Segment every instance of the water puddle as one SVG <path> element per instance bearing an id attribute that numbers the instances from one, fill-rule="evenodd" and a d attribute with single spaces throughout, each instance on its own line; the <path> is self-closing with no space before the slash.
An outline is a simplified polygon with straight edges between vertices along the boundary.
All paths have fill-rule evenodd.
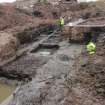
<path id="1" fill-rule="evenodd" d="M 41 45 L 39 46 L 35 49 L 32 50 L 31 53 L 38 53 L 44 56 L 52 55 L 53 53 L 59 49 L 59 46 L 55 45 L 54 46 L 52 45 L 44 45 L 46 46 Z"/>
<path id="2" fill-rule="evenodd" d="M 0 104 L 2 102 L 10 96 L 15 89 L 15 88 L 4 84 L 0 83 Z"/>

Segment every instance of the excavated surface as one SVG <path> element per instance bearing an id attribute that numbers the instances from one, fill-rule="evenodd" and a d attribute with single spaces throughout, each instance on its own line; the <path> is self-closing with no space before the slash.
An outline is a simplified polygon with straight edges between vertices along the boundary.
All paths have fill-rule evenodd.
<path id="1" fill-rule="evenodd" d="M 0 72 L 1 76 L 11 79 L 22 80 L 27 79 L 31 81 L 25 85 L 20 86 L 19 90 L 16 93 L 13 98 L 8 105 L 105 105 L 105 88 L 104 90 L 105 82 L 105 68 L 104 64 L 105 48 L 104 42 L 105 44 L 104 30 L 102 36 L 100 33 L 99 39 L 97 43 L 97 49 L 96 54 L 92 55 L 88 55 L 82 45 L 78 44 L 69 44 L 67 41 L 61 42 L 63 40 L 57 40 L 53 39 L 45 41 L 44 44 L 51 42 L 57 43 L 62 42 L 59 44 L 60 48 L 56 52 L 49 56 L 43 56 L 38 53 L 29 53 L 25 55 L 6 65 L 0 68 Z M 25 43 L 28 41 L 28 38 L 35 38 L 41 34 L 43 34 L 43 29 L 36 32 L 36 30 L 43 26 L 46 28 L 46 25 L 52 25 L 57 23 L 56 19 L 59 19 L 60 16 L 64 16 L 66 22 L 75 21 L 81 18 L 86 20 L 86 24 L 91 24 L 93 21 L 97 25 L 105 22 L 105 6 L 101 3 L 97 5 L 93 3 L 89 4 L 84 3 L 82 4 L 77 4 L 76 2 L 68 3 L 61 2 L 56 4 L 45 3 L 47 4 L 37 3 L 33 5 L 34 7 L 32 12 L 33 17 L 28 14 L 24 13 L 10 5 L 1 6 L 1 12 L 0 10 L 1 15 L 0 22 L 1 23 L 0 30 L 5 30 L 6 32 L 10 32 L 14 34 L 19 40 L 20 37 L 21 42 L 24 42 L 24 38 L 26 38 Z M 84 29 L 75 29 L 75 28 L 66 32 L 67 38 L 72 34 L 72 38 L 80 40 L 83 36 Z M 91 28 L 85 30 L 85 32 L 90 32 Z M 63 35 L 63 32 L 58 34 Z M 82 50 L 84 52 L 81 54 Z M 5 19 L 6 21 L 2 20 Z M 19 26 L 24 25 L 21 27 Z M 74 37 L 77 36 L 79 37 Z"/>
<path id="2" fill-rule="evenodd" d="M 87 71 L 87 70 L 91 72 L 92 72 L 90 67 L 86 70 L 80 69 L 78 69 L 81 65 L 84 66 L 86 62 L 86 60 L 85 58 L 81 60 L 82 59 L 77 59 L 79 54 L 81 53 L 83 46 L 77 45 L 69 45 L 62 43 L 62 46 L 60 50 L 55 54 L 54 55 L 52 59 L 50 59 L 48 63 L 41 68 L 39 68 L 36 76 L 31 82 L 21 87 L 20 88 L 16 94 L 13 101 L 11 101 L 10 105 L 12 104 L 27 105 L 25 104 L 30 105 L 30 104 L 35 105 L 77 105 L 104 105 L 105 103 L 104 99 L 98 94 L 96 95 L 93 94 L 94 91 L 91 91 L 92 88 L 91 87 L 92 84 L 95 79 L 88 77 L 87 73 L 84 72 Z"/>
<path id="3" fill-rule="evenodd" d="M 27 105 L 31 104 L 43 105 L 56 105 L 54 104 L 61 105 L 65 105 L 67 101 L 69 92 L 69 88 L 66 85 L 65 78 L 67 77 L 67 73 L 72 71 L 72 65 L 73 67 L 75 57 L 81 52 L 82 46 L 78 45 L 67 45 L 67 43 L 62 43 L 61 46 L 62 46 L 60 50 L 55 54 L 53 55 L 52 59 L 50 59 L 48 63 L 43 66 L 43 67 L 38 69 L 37 71 L 37 75 L 36 75 L 35 79 L 33 79 L 30 83 L 26 85 L 21 87 L 16 94 L 16 96 L 12 102 L 9 104 L 13 104 L 19 103 L 19 105 L 23 105 L 27 104 Z M 22 98 L 24 95 L 24 97 L 21 101 L 21 96 Z M 67 58 L 67 60 L 64 59 Z M 78 49 L 79 47 L 79 51 Z"/>
<path id="4" fill-rule="evenodd" d="M 48 59 L 46 59 L 42 57 L 35 57 L 34 55 L 30 55 L 28 56 L 24 56 L 20 58 L 19 58 L 15 61 L 14 62 L 7 65 L 1 68 L 3 69 L 0 71 L 1 77 L 4 73 L 4 77 L 5 76 L 11 79 L 14 78 L 12 79 L 17 79 L 21 80 L 24 79 L 22 80 L 26 79 L 30 79 L 34 76 L 36 75 L 36 68 L 37 70 L 39 66 L 40 67 L 47 62 Z"/>
<path id="5" fill-rule="evenodd" d="M 80 81 L 83 87 L 84 86 L 86 88 L 87 88 L 95 95 L 93 96 L 98 96 L 104 99 L 105 97 L 105 87 L 104 89 L 105 83 L 105 73 L 104 58 L 105 54 L 104 51 L 105 53 L 104 49 L 105 45 L 104 47 L 105 39 L 104 34 L 103 34 L 101 35 L 100 35 L 98 40 L 100 40 L 97 43 L 97 50 L 95 55 L 89 55 L 91 56 L 87 55 L 89 54 L 83 53 L 81 58 L 80 56 L 81 61 L 81 65 L 78 69 L 77 72 L 78 70 L 77 74 Z"/>

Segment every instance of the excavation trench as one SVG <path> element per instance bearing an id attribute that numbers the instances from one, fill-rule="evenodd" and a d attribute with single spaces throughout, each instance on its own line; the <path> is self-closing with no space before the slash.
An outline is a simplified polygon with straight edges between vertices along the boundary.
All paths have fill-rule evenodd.
<path id="1" fill-rule="evenodd" d="M 61 40 L 60 36 L 59 35 L 48 37 L 51 35 L 44 35 L 43 37 L 43 34 L 41 39 L 39 37 L 39 40 L 32 45 L 31 44 L 27 52 L 22 56 L 7 64 L 1 67 L 0 73 L 0 77 L 4 77 L 8 79 L 15 80 L 13 79 L 20 81 L 24 81 L 28 80 L 30 81 L 37 73 L 37 69 L 42 67 L 45 63 L 46 64 L 51 57 L 59 48 L 59 43 Z M 45 37 L 45 40 L 40 43 L 40 42 L 42 38 L 42 41 Z M 42 35 L 38 36 L 41 37 L 41 36 Z M 46 38 L 47 37 L 49 38 Z"/>
<path id="2" fill-rule="evenodd" d="M 2 68 L 5 72 L 4 74 L 8 73 L 9 80 L 10 79 L 15 79 L 21 81 L 28 80 L 28 81 L 32 79 L 36 80 L 40 78 L 41 78 L 40 80 L 42 81 L 47 78 L 56 77 L 58 76 L 59 74 L 58 79 L 61 74 L 65 74 L 69 71 L 72 66 L 73 65 L 75 56 L 77 56 L 80 54 L 82 47 L 79 45 L 67 45 L 69 44 L 65 41 L 63 42 L 58 36 L 60 35 L 56 36 L 52 36 L 43 41 L 43 43 L 40 43 L 36 46 L 34 46 L 23 56 L 10 63 L 3 67 Z M 20 91 L 22 91 L 26 90 L 26 92 L 23 92 L 27 95 L 24 97 L 21 95 L 25 95 L 22 93 L 20 96 L 19 94 L 20 98 L 22 96 L 23 98 L 23 102 L 24 100 L 28 100 L 30 101 L 33 96 L 38 94 L 36 93 L 35 93 L 36 88 L 40 88 L 40 82 L 39 85 L 33 82 L 32 81 L 32 85 L 26 84 L 26 88 L 24 89 L 24 85 L 22 88 L 20 88 Z M 16 96 L 13 102 L 10 100 L 10 103 L 19 103 L 15 100 L 18 100 L 18 93 L 16 93 Z M 28 94 L 27 89 L 29 89 L 30 90 Z M 24 76 L 27 75 L 29 76 L 29 78 Z M 44 54 L 42 53 L 38 53 L 40 52 L 44 52 Z M 33 102 L 35 100 L 32 100 L 32 104 Z M 20 100 L 19 102 L 21 103 L 21 100 L 19 99 Z M 47 50 L 47 54 L 45 54 L 46 52 Z M 35 88 L 35 89 L 32 88 L 36 87 Z M 38 98 L 39 99 L 41 100 L 42 99 Z M 26 101 L 25 101 L 26 103 L 28 102 Z M 49 82 L 48 84 L 50 85 Z M 21 90 L 22 89 L 23 87 L 23 90 Z M 48 54 L 49 53 L 51 54 Z M 30 87 L 31 86 L 33 87 Z M 39 90 L 38 91 L 39 93 Z M 30 93 L 31 92 L 33 93 Z"/>
<path id="3" fill-rule="evenodd" d="M 46 105 L 47 103 L 50 105 L 59 105 L 66 105 L 73 104 L 69 102 L 71 102 L 75 105 L 79 103 L 81 104 L 82 103 L 84 104 L 88 102 L 87 101 L 91 103 L 91 105 L 95 105 L 97 104 L 97 100 L 96 103 L 93 99 L 93 96 L 91 92 L 88 92 L 88 87 L 84 88 L 83 88 L 81 84 L 77 84 L 81 81 L 77 80 L 78 74 L 76 75 L 77 70 L 75 68 L 76 64 L 74 63 L 77 63 L 78 67 L 83 63 L 83 64 L 86 63 L 84 59 L 80 59 L 80 60 L 76 59 L 77 57 L 81 55 L 81 53 L 83 50 L 83 45 L 75 44 L 70 44 L 69 46 L 67 42 L 63 43 L 60 43 L 60 47 L 56 54 L 53 55 L 52 59 L 51 59 L 41 68 L 39 68 L 36 76 L 31 82 L 21 88 L 17 93 L 14 101 L 10 103 L 18 103 L 20 104 L 18 105 L 28 105 L 30 104 L 35 105 L 33 104 L 42 105 Z M 83 72 L 86 70 L 82 69 L 80 74 L 83 74 L 82 77 L 84 76 L 84 73 Z M 83 79 L 83 78 L 80 78 L 84 81 L 85 79 L 87 80 L 88 80 L 87 76 L 86 78 Z M 48 44 L 43 42 L 44 46 Z M 81 63 L 74 62 L 77 60 Z M 80 98 L 76 101 L 74 100 L 78 98 Z M 40 51 L 38 47 L 38 50 L 36 52 Z M 17 102 L 16 101 L 16 100 L 20 100 Z M 103 104 L 98 104 L 101 105 L 105 105 Z M 62 100 L 64 103 L 62 104 Z M 51 47 L 51 42 L 50 45 Z M 46 42 L 45 40 L 44 42 Z M 32 52 L 34 53 L 34 51 Z M 91 70 L 90 68 L 89 70 Z M 85 104 L 87 105 L 89 104 Z"/>
<path id="4" fill-rule="evenodd" d="M 10 80 L 14 80 L 21 81 L 25 83 L 29 82 L 30 81 L 37 76 L 42 77 L 46 76 L 50 74 L 53 75 L 58 75 L 62 73 L 67 73 L 69 70 L 69 66 L 73 64 L 74 60 L 73 60 L 75 55 L 78 55 L 78 52 L 80 55 L 81 50 L 81 46 L 79 45 L 75 45 L 67 46 L 67 41 L 66 43 L 64 40 L 64 44 L 60 42 L 63 42 L 63 41 L 61 37 L 58 33 L 47 34 L 43 33 L 46 35 L 41 34 L 34 38 L 38 39 L 31 47 L 31 44 L 28 50 L 24 55 L 9 63 L 2 67 L 0 71 L 0 77 L 4 77 Z M 42 76 L 39 75 L 41 73 L 38 73 L 42 71 L 38 70 L 44 67 L 46 64 L 51 71 L 46 71 L 46 67 L 45 69 L 43 69 L 43 72 L 46 74 Z M 52 55 L 56 55 L 57 50 L 59 52 L 57 56 L 58 57 Z M 13 90 L 10 91 L 9 95 L 11 94 Z M 20 44 L 25 44 L 27 41 L 23 43 Z M 63 50 L 60 49 L 61 45 Z M 53 68 L 55 64 L 56 68 Z M 50 59 L 53 58 L 54 60 L 54 61 Z M 58 65 L 57 64 L 57 63 L 61 65 L 60 66 Z M 61 69 L 64 68 L 65 70 Z M 45 40 L 42 39 L 46 38 L 45 39 Z M 21 42 L 23 40 L 22 38 Z M 77 49 L 80 48 L 80 50 Z M 33 33 L 32 35 L 34 35 Z M 63 47 L 64 45 L 64 49 Z M 72 56 L 73 54 L 73 58 Z M 42 40 L 44 41 L 41 41 Z M 66 48 L 67 47 L 69 48 Z M 75 51 L 76 50 L 78 51 Z M 3 85 L 2 86 L 3 88 Z M 8 86 L 7 87 L 8 89 Z M 8 98 L 8 95 L 7 96 Z"/>
<path id="5" fill-rule="evenodd" d="M 30 81 L 37 73 L 37 69 L 42 67 L 42 66 L 48 62 L 51 57 L 59 48 L 60 36 L 55 36 L 54 39 L 51 35 L 51 37 L 49 37 L 52 32 L 54 31 L 54 27 L 50 26 L 52 25 L 46 25 L 48 26 L 44 26 L 37 28 L 39 29 L 32 29 L 26 30 L 26 31 L 19 34 L 17 38 L 19 39 L 21 45 L 19 46 L 19 50 L 28 49 L 26 52 L 12 61 L 8 63 L 3 66 L 0 67 L 0 81 L 3 83 L 0 83 L 0 103 L 6 99 L 14 93 L 12 92 L 16 89 L 15 87 L 20 84 L 17 83 L 27 83 L 27 81 Z M 41 40 L 45 39 L 44 42 Z M 53 45 L 50 44 L 53 42 Z M 56 41 L 57 43 L 54 42 Z M 50 53 L 52 54 L 47 54 Z M 41 41 L 43 42 L 40 42 Z"/>

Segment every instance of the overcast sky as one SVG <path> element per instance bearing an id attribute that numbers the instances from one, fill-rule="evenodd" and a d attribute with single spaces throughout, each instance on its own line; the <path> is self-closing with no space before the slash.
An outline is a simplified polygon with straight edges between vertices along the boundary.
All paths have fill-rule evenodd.
<path id="1" fill-rule="evenodd" d="M 0 0 L 0 3 L 6 2 L 10 2 L 10 3 L 15 1 L 17 0 Z M 86 2 L 95 1 L 99 1 L 97 0 L 76 0 L 79 2 Z"/>
<path id="2" fill-rule="evenodd" d="M 90 2 L 93 1 L 91 2 L 97 1 L 99 0 L 76 0 L 79 2 Z"/>
<path id="3" fill-rule="evenodd" d="M 0 3 L 7 2 L 11 3 L 12 2 L 17 1 L 15 0 L 0 0 Z"/>

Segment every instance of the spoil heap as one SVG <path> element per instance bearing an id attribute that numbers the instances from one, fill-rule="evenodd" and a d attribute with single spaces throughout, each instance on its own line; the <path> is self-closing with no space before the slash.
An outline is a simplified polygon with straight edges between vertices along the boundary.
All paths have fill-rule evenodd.
<path id="1" fill-rule="evenodd" d="M 26 24 L 27 23 L 33 22 L 32 21 L 32 17 L 28 15 L 20 10 L 15 8 L 12 4 L 4 4 L 6 5 L 1 4 L 0 7 L 0 30 L 5 30 L 9 28 L 12 28 L 16 26 L 22 26 Z"/>

